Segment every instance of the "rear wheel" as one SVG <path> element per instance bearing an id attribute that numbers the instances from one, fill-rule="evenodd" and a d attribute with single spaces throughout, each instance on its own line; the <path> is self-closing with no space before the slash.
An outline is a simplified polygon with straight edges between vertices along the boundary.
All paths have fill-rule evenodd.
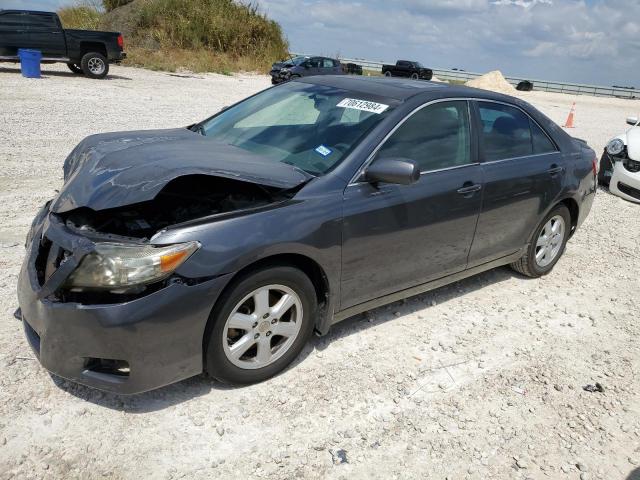
<path id="1" fill-rule="evenodd" d="M 300 352 L 312 334 L 317 306 L 315 290 L 309 278 L 301 271 L 292 267 L 284 266 L 263 269 L 246 275 L 233 283 L 221 298 L 213 312 L 210 321 L 213 322 L 206 343 L 205 363 L 208 374 L 224 383 L 245 384 L 263 381 L 277 374 L 289 365 Z"/>
<path id="2" fill-rule="evenodd" d="M 83 74 L 83 70 L 82 69 L 78 64 L 72 63 L 67 63 L 69 70 L 76 74 Z"/>
<path id="3" fill-rule="evenodd" d="M 81 64 L 82 70 L 87 77 L 97 79 L 102 79 L 108 74 L 109 68 L 108 62 L 105 56 L 96 52 L 89 52 L 82 57 Z"/>
<path id="4" fill-rule="evenodd" d="M 393 76 L 392 75 L 390 71 L 386 71 L 384 74 L 384 76 L 389 77 Z"/>
<path id="5" fill-rule="evenodd" d="M 511 265 L 512 268 L 524 275 L 535 278 L 542 276 L 550 272 L 563 254 L 569 236 L 571 225 L 571 219 L 569 211 L 565 205 L 558 205 L 547 215 L 536 229 L 526 254 L 519 260 Z"/>

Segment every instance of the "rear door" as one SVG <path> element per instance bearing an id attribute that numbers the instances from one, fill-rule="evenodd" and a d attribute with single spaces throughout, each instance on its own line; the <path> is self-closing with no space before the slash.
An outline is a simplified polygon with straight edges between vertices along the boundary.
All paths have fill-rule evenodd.
<path id="1" fill-rule="evenodd" d="M 562 189 L 563 172 L 565 168 L 562 155 L 556 145 L 537 123 L 522 110 L 514 106 L 496 102 L 478 101 L 476 105 L 476 119 L 479 126 L 479 140 L 483 174 L 485 183 L 482 209 L 469 258 L 469 268 L 513 253 L 525 245 L 543 213 L 555 203 Z"/>
<path id="2" fill-rule="evenodd" d="M 17 55 L 17 49 L 27 47 L 29 41 L 25 23 L 25 15 L 20 12 L 0 12 L 0 56 L 10 56 L 12 57 Z"/>
<path id="3" fill-rule="evenodd" d="M 471 134 L 468 103 L 464 101 L 446 101 L 425 106 L 408 117 L 385 141 L 374 156 L 373 161 L 383 158 L 403 158 L 415 161 L 422 171 L 420 179 L 412 185 L 382 184 L 373 185 L 361 179 L 350 184 L 344 192 L 341 308 L 346 308 L 465 269 L 481 204 L 482 175 L 480 166 L 476 160 L 474 139 Z"/>
<path id="4" fill-rule="evenodd" d="M 67 56 L 65 37 L 57 16 L 52 13 L 27 13 L 26 18 L 27 28 L 29 36 L 29 47 L 38 50 L 42 52 L 43 57 L 49 57 L 58 58 Z"/>

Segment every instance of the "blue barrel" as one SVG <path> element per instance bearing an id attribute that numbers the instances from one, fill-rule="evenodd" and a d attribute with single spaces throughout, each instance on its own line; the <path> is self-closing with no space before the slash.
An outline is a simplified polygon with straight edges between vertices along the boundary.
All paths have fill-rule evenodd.
<path id="1" fill-rule="evenodd" d="M 42 57 L 42 53 L 38 50 L 24 49 L 18 49 L 18 55 L 20 59 L 21 65 L 21 72 L 24 77 L 29 78 L 41 78 L 40 62 Z"/>

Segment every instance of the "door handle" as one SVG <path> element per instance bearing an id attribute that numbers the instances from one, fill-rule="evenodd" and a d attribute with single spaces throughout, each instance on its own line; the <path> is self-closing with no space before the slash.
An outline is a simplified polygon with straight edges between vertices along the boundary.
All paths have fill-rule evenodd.
<path id="1" fill-rule="evenodd" d="M 563 171 L 565 169 L 561 166 L 559 166 L 554 164 L 554 165 L 551 166 L 548 171 L 549 174 L 554 175 Z"/>
<path id="2" fill-rule="evenodd" d="M 481 190 L 482 186 L 479 184 L 474 184 L 468 185 L 466 184 L 471 182 L 467 182 L 463 187 L 458 189 L 457 192 L 458 193 L 462 195 L 469 195 Z"/>

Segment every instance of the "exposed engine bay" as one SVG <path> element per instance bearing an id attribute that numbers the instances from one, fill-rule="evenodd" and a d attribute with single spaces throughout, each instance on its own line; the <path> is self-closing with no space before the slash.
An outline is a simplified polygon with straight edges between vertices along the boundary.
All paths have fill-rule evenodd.
<path id="1" fill-rule="evenodd" d="M 163 228 L 214 215 L 256 208 L 289 198 L 293 192 L 289 192 L 252 183 L 205 175 L 190 175 L 177 178 L 168 183 L 153 200 L 116 208 L 95 211 L 85 207 L 76 209 L 61 215 L 69 228 L 90 233 L 108 234 L 143 239 L 147 239 Z"/>

